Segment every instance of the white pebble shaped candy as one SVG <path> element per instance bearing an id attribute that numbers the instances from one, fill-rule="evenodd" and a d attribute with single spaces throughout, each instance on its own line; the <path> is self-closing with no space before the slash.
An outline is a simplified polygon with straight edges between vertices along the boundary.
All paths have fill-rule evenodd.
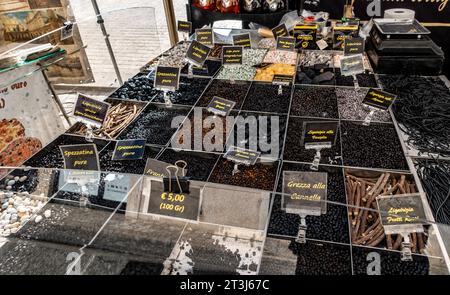
<path id="1" fill-rule="evenodd" d="M 19 182 L 24 182 L 27 178 L 27 176 L 23 176 L 19 178 Z"/>
<path id="2" fill-rule="evenodd" d="M 38 223 L 41 221 L 42 221 L 43 217 L 41 215 L 37 215 L 35 218 L 35 222 Z"/>
<path id="3" fill-rule="evenodd" d="M 15 180 L 11 180 L 7 182 L 7 186 L 11 186 L 15 184 L 17 182 Z"/>
<path id="4" fill-rule="evenodd" d="M 19 213 L 23 213 L 27 212 L 27 208 L 24 206 L 19 206 L 17 209 L 17 210 Z"/>
<path id="5" fill-rule="evenodd" d="M 50 218 L 51 216 L 51 210 L 47 210 L 44 212 L 44 216 L 47 218 Z"/>

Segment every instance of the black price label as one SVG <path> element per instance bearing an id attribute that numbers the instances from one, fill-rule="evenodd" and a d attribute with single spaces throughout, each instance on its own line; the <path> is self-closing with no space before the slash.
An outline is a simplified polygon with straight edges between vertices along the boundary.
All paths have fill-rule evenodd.
<path id="1" fill-rule="evenodd" d="M 251 48 L 251 38 L 249 33 L 245 33 L 243 34 L 233 35 L 233 45 L 238 46 L 242 46 L 245 48 Z"/>
<path id="2" fill-rule="evenodd" d="M 345 40 L 355 38 L 357 38 L 359 33 L 359 28 L 357 25 L 353 25 L 341 26 L 337 26 L 333 27 L 333 48 L 331 49 L 338 50 L 343 50 L 344 48 L 344 44 Z"/>
<path id="3" fill-rule="evenodd" d="M 178 21 L 177 24 L 177 30 L 180 32 L 190 34 L 192 30 L 192 23 L 188 21 Z"/>
<path id="4" fill-rule="evenodd" d="M 102 126 L 110 108 L 110 104 L 93 99 L 79 93 L 73 112 L 74 116 L 78 118 L 85 123 L 100 127 Z"/>
<path id="5" fill-rule="evenodd" d="M 317 37 L 317 25 L 311 25 L 299 24 L 294 27 L 294 37 L 296 40 L 296 45 L 298 48 L 305 49 L 315 49 L 315 44 Z"/>
<path id="6" fill-rule="evenodd" d="M 363 38 L 357 37 L 356 38 L 348 39 L 344 40 L 344 54 L 347 55 L 360 54 L 364 53 L 365 40 Z"/>
<path id="7" fill-rule="evenodd" d="M 64 161 L 64 169 L 82 170 L 86 170 L 99 171 L 100 169 L 98 154 L 97 149 L 95 144 L 80 144 L 78 145 L 65 145 L 59 147 L 63 157 Z"/>
<path id="8" fill-rule="evenodd" d="M 208 111 L 217 115 L 223 116 L 227 116 L 231 111 L 235 105 L 236 103 L 234 102 L 220 97 L 214 96 L 208 105 L 207 109 Z"/>
<path id="9" fill-rule="evenodd" d="M 243 47 L 241 46 L 224 46 L 222 52 L 222 61 L 223 65 L 241 65 L 243 61 Z"/>
<path id="10" fill-rule="evenodd" d="M 148 157 L 146 164 L 144 172 L 144 175 L 149 176 L 161 178 L 169 177 L 169 172 L 167 171 L 167 167 L 172 166 L 174 165 L 168 163 L 149 158 Z M 181 168 L 178 172 L 178 177 L 182 177 L 183 172 Z M 187 173 L 187 170 L 185 170 L 185 173 Z M 171 175 L 174 176 L 176 175 Z"/>
<path id="11" fill-rule="evenodd" d="M 381 221 L 383 226 L 387 226 L 411 224 L 425 224 L 426 217 L 422 201 L 420 194 L 407 194 L 409 195 L 386 196 L 381 196 L 377 197 L 377 202 L 381 217 Z"/>
<path id="12" fill-rule="evenodd" d="M 211 48 L 198 42 L 194 40 L 191 44 L 186 54 L 186 59 L 187 57 L 188 61 L 197 66 L 201 67 L 204 63 L 208 56 L 211 50 Z"/>
<path id="13" fill-rule="evenodd" d="M 142 159 L 145 151 L 145 147 L 146 141 L 145 139 L 133 139 L 131 140 L 123 140 L 117 141 L 115 149 L 112 158 L 113 161 L 126 160 L 135 160 Z"/>
<path id="14" fill-rule="evenodd" d="M 291 75 L 275 74 L 272 81 L 272 84 L 275 85 L 290 86 L 293 82 L 294 76 Z"/>
<path id="15" fill-rule="evenodd" d="M 395 100 L 397 96 L 393 94 L 376 89 L 371 88 L 368 92 L 363 100 L 363 104 L 385 111 L 388 110 Z"/>
<path id="16" fill-rule="evenodd" d="M 248 165 L 254 165 L 260 156 L 261 152 L 254 151 L 233 146 L 229 148 L 224 156 L 224 158 L 225 158 L 236 163 Z"/>
<path id="17" fill-rule="evenodd" d="M 333 146 L 336 142 L 339 123 L 336 121 L 309 121 L 303 123 L 303 134 L 301 142 L 301 146 L 314 145 L 329 145 Z"/>
<path id="18" fill-rule="evenodd" d="M 176 67 L 169 67 L 157 66 L 155 76 L 154 83 L 154 87 L 159 90 L 167 90 L 174 91 L 178 90 L 179 86 L 180 74 L 180 68 Z"/>
<path id="19" fill-rule="evenodd" d="M 287 212 L 318 216 L 326 213 L 327 185 L 327 173 L 316 172 L 283 171 L 283 208 L 285 208 Z"/>
<path id="20" fill-rule="evenodd" d="M 163 188 L 163 183 L 159 181 L 151 181 L 151 189 L 148 209 L 148 213 L 161 215 L 197 221 L 200 207 L 200 187 L 191 187 L 189 193 L 181 193 L 165 192 Z"/>
<path id="21" fill-rule="evenodd" d="M 295 51 L 295 44 L 296 46 L 295 38 L 291 37 L 279 37 L 277 38 L 276 49 L 278 50 L 291 51 Z"/>
<path id="22" fill-rule="evenodd" d="M 290 35 L 287 29 L 285 24 L 284 23 L 272 29 L 272 33 L 273 33 L 275 39 L 279 38 L 277 37 L 282 37 Z"/>
<path id="23" fill-rule="evenodd" d="M 64 22 L 64 26 L 61 30 L 61 41 L 68 39 L 72 37 L 73 37 L 73 33 L 74 25 L 72 22 L 68 21 L 66 22 Z"/>
<path id="24" fill-rule="evenodd" d="M 196 41 L 197 41 L 202 44 L 208 46 L 212 46 L 214 43 L 213 30 L 211 29 L 197 29 L 196 32 Z"/>

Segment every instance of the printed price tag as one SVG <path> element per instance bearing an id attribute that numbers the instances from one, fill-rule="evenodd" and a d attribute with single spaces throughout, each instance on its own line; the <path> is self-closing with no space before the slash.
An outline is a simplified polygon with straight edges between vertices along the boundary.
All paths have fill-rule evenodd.
<path id="1" fill-rule="evenodd" d="M 200 207 L 200 187 L 191 186 L 189 193 L 179 193 L 165 192 L 163 188 L 163 183 L 159 181 L 151 181 L 151 189 L 149 203 L 147 212 L 149 213 L 197 221 Z"/>
<path id="2" fill-rule="evenodd" d="M 368 92 L 363 100 L 363 104 L 372 107 L 385 111 L 389 109 L 389 108 L 393 103 L 397 97 L 396 95 L 386 92 L 382 91 L 378 89 L 371 88 Z"/>
<path id="3" fill-rule="evenodd" d="M 422 201 L 420 194 L 404 194 L 406 195 L 384 196 L 377 197 L 377 202 L 379 210 L 380 210 L 381 222 L 383 226 L 410 225 L 416 224 L 417 225 L 421 225 L 425 224 L 426 217 Z"/>
<path id="4" fill-rule="evenodd" d="M 100 169 L 98 154 L 97 149 L 95 144 L 80 144 L 78 145 L 69 145 L 59 146 L 61 152 L 64 160 L 64 169 L 81 170 L 86 170 L 99 171 Z"/>
<path id="5" fill-rule="evenodd" d="M 177 24 L 177 30 L 180 32 L 190 34 L 192 30 L 192 23 L 188 21 L 178 21 Z"/>
<path id="6" fill-rule="evenodd" d="M 87 124 L 93 125 L 100 128 L 103 124 L 109 110 L 110 104 L 90 98 L 80 93 L 77 100 L 75 104 L 73 113 L 75 117 L 76 117 L 81 121 Z"/>
<path id="7" fill-rule="evenodd" d="M 272 33 L 273 33 L 275 39 L 279 38 L 277 37 L 282 37 L 290 35 L 287 29 L 285 24 L 284 23 L 272 29 Z"/>
<path id="8" fill-rule="evenodd" d="M 211 48 L 198 42 L 194 40 L 191 44 L 187 51 L 186 56 L 187 60 L 194 65 L 201 67 L 202 67 L 209 54 L 211 50 Z"/>
<path id="9" fill-rule="evenodd" d="M 339 123 L 336 121 L 308 121 L 303 123 L 303 133 L 301 142 L 301 146 L 314 146 L 318 145 L 333 146 L 336 142 Z"/>
<path id="10" fill-rule="evenodd" d="M 231 111 L 235 105 L 236 103 L 234 102 L 220 97 L 214 96 L 208 105 L 207 110 L 212 113 L 221 116 L 227 116 Z"/>
<path id="11" fill-rule="evenodd" d="M 243 61 L 243 47 L 241 46 L 223 46 L 222 55 L 222 64 L 225 65 L 241 65 Z"/>
<path id="12" fill-rule="evenodd" d="M 234 162 L 234 163 L 238 163 L 248 165 L 254 165 L 262 153 L 258 152 L 233 146 L 229 148 L 224 156 L 227 159 Z"/>
<path id="13" fill-rule="evenodd" d="M 145 151 L 145 147 L 146 141 L 145 139 L 133 139 L 131 140 L 121 140 L 117 141 L 115 149 L 112 158 L 113 161 L 128 160 L 135 160 L 142 159 Z"/>
<path id="14" fill-rule="evenodd" d="M 157 66 L 155 76 L 154 83 L 154 87 L 159 90 L 175 91 L 178 90 L 179 86 L 180 76 L 180 68 L 176 67 L 169 67 Z"/>
<path id="15" fill-rule="evenodd" d="M 283 171 L 283 201 L 282 206 L 286 211 L 287 213 L 300 214 L 315 216 L 319 216 L 326 213 L 327 185 L 327 173 L 316 172 Z"/>
<path id="16" fill-rule="evenodd" d="M 273 78 L 272 83 L 273 85 L 290 86 L 293 82 L 294 76 L 289 75 L 275 74 Z"/>
<path id="17" fill-rule="evenodd" d="M 66 22 L 64 22 L 64 26 L 61 30 L 61 41 L 68 39 L 73 37 L 73 33 L 74 25 L 72 22 L 68 21 Z"/>
<path id="18" fill-rule="evenodd" d="M 242 46 L 245 48 L 250 48 L 252 47 L 251 42 L 251 38 L 249 33 L 245 33 L 243 34 L 233 35 L 233 45 L 238 46 Z"/>
<path id="19" fill-rule="evenodd" d="M 211 29 L 197 29 L 196 32 L 196 41 L 197 41 L 202 44 L 208 46 L 212 46 L 214 43 L 214 37 L 213 30 Z"/>
<path id="20" fill-rule="evenodd" d="M 357 37 L 358 38 L 346 39 L 344 42 L 344 55 L 363 54 L 364 52 L 365 41 L 363 38 Z"/>
<path id="21" fill-rule="evenodd" d="M 291 37 L 279 37 L 277 38 L 276 49 L 278 50 L 291 51 L 295 51 L 295 38 Z"/>

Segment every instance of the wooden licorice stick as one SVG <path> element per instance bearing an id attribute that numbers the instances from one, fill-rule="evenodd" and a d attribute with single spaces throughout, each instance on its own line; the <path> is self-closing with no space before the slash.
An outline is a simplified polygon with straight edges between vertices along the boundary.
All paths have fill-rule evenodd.
<path id="1" fill-rule="evenodd" d="M 409 182 L 406 180 L 404 184 L 405 191 L 408 195 L 410 193 L 410 189 Z"/>
<path id="2" fill-rule="evenodd" d="M 352 235 L 352 239 L 353 241 L 357 239 L 359 230 L 361 224 L 361 220 L 363 212 L 363 210 L 360 210 L 358 214 L 358 215 L 355 220 L 355 224 L 353 228 Z"/>
<path id="3" fill-rule="evenodd" d="M 378 186 L 380 186 L 383 181 L 385 174 L 383 174 L 385 173 L 381 174 L 376 183 L 371 189 L 368 193 L 368 196 L 372 196 L 375 192 L 377 190 Z"/>
<path id="4" fill-rule="evenodd" d="M 400 181 L 399 182 L 400 186 L 403 186 L 406 178 L 406 175 L 401 175 L 400 177 Z"/>
<path id="5" fill-rule="evenodd" d="M 377 227 L 380 223 L 381 219 L 379 218 L 377 218 L 373 224 L 369 227 L 367 228 L 365 232 L 364 232 L 361 234 L 365 236 L 366 235 L 371 231 Z"/>
<path id="6" fill-rule="evenodd" d="M 417 237 L 419 252 L 423 254 L 423 253 L 425 249 L 424 235 L 423 233 L 419 233 L 418 232 Z"/>
<path id="7" fill-rule="evenodd" d="M 362 244 L 376 237 L 381 233 L 379 232 L 384 232 L 384 230 L 380 223 L 379 225 L 378 223 L 377 227 L 368 234 L 367 235 L 360 238 L 356 240 L 355 244 Z"/>
<path id="8" fill-rule="evenodd" d="M 378 246 L 381 242 L 382 241 L 384 240 L 385 236 L 384 230 L 382 230 L 379 234 L 379 235 L 373 238 L 368 245 L 369 246 L 373 247 Z"/>
<path id="9" fill-rule="evenodd" d="M 403 239 L 402 235 L 398 234 L 397 235 L 396 240 L 393 246 L 393 250 L 399 250 Z"/>
<path id="10" fill-rule="evenodd" d="M 373 203 L 376 199 L 382 188 L 382 186 L 385 186 L 391 174 L 387 173 L 381 175 L 379 181 L 377 181 L 378 185 L 378 188 L 376 184 L 369 193 L 369 195 L 370 195 L 367 202 L 364 207 L 369 208 L 373 207 L 372 206 L 372 201 Z M 366 222 L 367 220 L 368 210 L 364 210 L 364 213 L 362 217 L 361 226 L 358 231 L 362 234 L 365 230 Z M 377 187 L 375 190 L 373 189 Z"/>
<path id="11" fill-rule="evenodd" d="M 356 185 L 355 203 L 354 211 L 354 215 L 358 215 L 359 211 L 361 196 L 362 195 L 361 188 L 361 183 L 357 182 Z"/>
<path id="12" fill-rule="evenodd" d="M 393 248 L 393 243 L 392 236 L 390 235 L 386 235 L 387 248 L 392 250 Z"/>
<path id="13" fill-rule="evenodd" d="M 411 251 L 415 253 L 419 252 L 417 250 L 417 234 L 415 232 L 410 234 L 411 246 Z"/>

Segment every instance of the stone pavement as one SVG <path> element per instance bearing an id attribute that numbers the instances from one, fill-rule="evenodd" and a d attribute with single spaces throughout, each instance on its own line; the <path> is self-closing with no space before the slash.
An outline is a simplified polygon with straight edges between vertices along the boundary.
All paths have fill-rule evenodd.
<path id="1" fill-rule="evenodd" d="M 105 26 L 110 36 L 110 40 L 124 81 L 138 72 L 139 68 L 166 49 L 170 47 L 167 27 L 163 5 L 161 0 L 97 0 L 101 12 L 105 21 Z M 75 19 L 80 22 L 79 28 L 83 43 L 87 46 L 86 51 L 94 76 L 95 82 L 90 86 L 118 86 L 114 70 L 100 27 L 97 23 L 91 0 L 70 0 Z M 174 4 L 176 17 L 180 19 L 186 19 L 185 0 L 173 0 Z"/>

